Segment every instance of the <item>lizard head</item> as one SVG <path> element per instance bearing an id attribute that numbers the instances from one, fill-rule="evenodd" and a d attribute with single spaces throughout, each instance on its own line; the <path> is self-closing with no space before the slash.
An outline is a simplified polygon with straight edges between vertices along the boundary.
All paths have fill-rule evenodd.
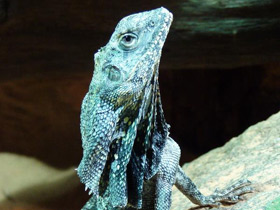
<path id="1" fill-rule="evenodd" d="M 90 189 L 92 193 L 98 196 L 100 175 L 104 176 L 104 171 L 109 170 L 107 178 L 109 183 L 106 188 L 110 188 L 111 202 L 113 206 L 125 206 L 127 202 L 126 187 L 126 168 L 129 161 L 135 140 L 138 136 L 140 130 L 144 131 L 150 129 L 154 113 L 156 109 L 161 110 L 157 77 L 162 48 L 168 33 L 173 18 L 171 13 L 164 7 L 149 11 L 135 14 L 123 18 L 118 24 L 107 45 L 101 48 L 95 55 L 95 63 L 94 74 L 88 92 L 83 101 L 81 113 L 81 130 L 83 145 L 83 158 L 78 168 L 78 174 L 82 182 Z M 163 115 L 157 114 L 158 122 L 153 124 L 165 123 Z M 148 118 L 144 124 L 149 126 L 139 130 L 139 125 L 144 121 L 144 118 Z M 157 109 L 152 107 L 157 105 Z"/>
<path id="2" fill-rule="evenodd" d="M 128 16 L 122 19 L 118 24 L 107 45 L 99 50 L 95 55 L 95 80 L 92 81 L 92 85 L 106 98 L 112 102 L 114 99 L 118 99 L 118 106 L 127 103 L 123 101 L 131 100 L 131 96 L 135 97 L 139 92 L 143 91 L 145 85 L 150 82 L 154 72 L 150 69 L 155 69 L 159 65 L 162 48 L 169 30 L 173 17 L 171 13 L 166 9 L 162 7 L 157 9 Z"/>

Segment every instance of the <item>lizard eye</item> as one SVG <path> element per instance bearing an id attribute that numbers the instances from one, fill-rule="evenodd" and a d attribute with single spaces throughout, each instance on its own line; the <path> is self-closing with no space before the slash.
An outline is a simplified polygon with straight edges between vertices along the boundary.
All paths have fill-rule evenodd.
<path id="1" fill-rule="evenodd" d="M 127 33 L 121 36 L 119 44 L 120 44 L 121 48 L 123 48 L 125 50 L 129 50 L 135 47 L 137 43 L 138 38 L 135 34 L 131 33 Z"/>

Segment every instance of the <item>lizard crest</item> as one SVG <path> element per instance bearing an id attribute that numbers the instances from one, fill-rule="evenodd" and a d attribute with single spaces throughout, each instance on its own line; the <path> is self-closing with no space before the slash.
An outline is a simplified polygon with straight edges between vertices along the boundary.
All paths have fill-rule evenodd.
<path id="1" fill-rule="evenodd" d="M 83 152 L 83 157 L 77 171 L 81 180 L 95 197 L 99 195 L 109 198 L 112 207 L 124 207 L 128 203 L 137 208 L 141 208 L 143 184 L 144 180 L 148 180 L 157 172 L 161 154 L 168 134 L 169 127 L 165 121 L 161 104 L 158 80 L 158 68 L 162 49 L 172 21 L 172 14 L 163 7 L 155 10 L 134 14 L 123 18 L 118 24 L 107 45 L 101 48 L 94 56 L 95 64 L 93 77 L 88 91 L 82 103 L 81 120 L 81 129 Z"/>

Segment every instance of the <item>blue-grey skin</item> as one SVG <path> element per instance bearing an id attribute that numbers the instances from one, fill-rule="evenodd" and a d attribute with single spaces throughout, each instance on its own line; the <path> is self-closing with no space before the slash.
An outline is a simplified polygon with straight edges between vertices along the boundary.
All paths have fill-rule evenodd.
<path id="1" fill-rule="evenodd" d="M 168 136 L 169 125 L 165 121 L 161 103 L 158 79 L 158 69 L 162 48 L 169 30 L 173 16 L 166 8 L 159 8 L 154 10 L 131 15 L 124 18 L 120 21 L 107 45 L 99 50 L 95 55 L 95 65 L 94 74 L 88 92 L 83 100 L 81 114 L 81 128 L 83 152 L 83 157 L 77 171 L 81 181 L 92 196 L 82 210 L 137 209 L 144 209 L 169 210 L 171 205 L 171 189 L 174 184 L 194 203 L 201 205 L 218 206 L 222 201 L 235 203 L 240 199 L 239 195 L 251 191 L 248 181 L 241 181 L 222 192 L 217 192 L 211 196 L 205 196 L 201 194 L 193 183 L 184 173 L 179 165 L 180 149 L 176 142 Z"/>

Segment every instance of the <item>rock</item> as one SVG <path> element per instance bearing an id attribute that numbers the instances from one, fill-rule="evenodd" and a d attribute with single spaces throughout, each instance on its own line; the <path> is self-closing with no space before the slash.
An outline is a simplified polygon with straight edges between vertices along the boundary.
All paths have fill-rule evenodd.
<path id="1" fill-rule="evenodd" d="M 280 112 L 266 120 L 250 127 L 241 135 L 232 139 L 222 147 L 213 150 L 202 156 L 190 163 L 184 165 L 183 169 L 205 195 L 209 195 L 217 188 L 221 189 L 231 184 L 235 181 L 241 179 L 249 179 L 252 183 L 254 189 L 253 193 L 243 195 L 245 200 L 234 205 L 224 206 L 215 209 L 240 210 L 264 209 L 275 210 L 280 209 L 280 122 Z M 185 210 L 190 209 L 195 206 L 182 194 L 178 190 L 174 188 L 173 195 L 173 199 L 172 210 Z M 207 208 L 194 208 L 203 210 Z"/>
<path id="2" fill-rule="evenodd" d="M 59 170 L 51 167 L 35 159 L 25 156 L 8 153 L 0 153 L 0 166 L 1 170 L 0 177 L 0 209 L 5 209 L 13 205 L 13 203 L 35 203 L 47 201 L 61 196 L 77 187 L 79 184 L 79 180 L 73 167 L 65 170 Z"/>
<path id="3" fill-rule="evenodd" d="M 20 204 L 15 204 L 13 205 L 5 206 L 5 209 L 2 210 L 55 210 L 53 209 L 49 209 L 36 206 L 32 205 Z"/>

